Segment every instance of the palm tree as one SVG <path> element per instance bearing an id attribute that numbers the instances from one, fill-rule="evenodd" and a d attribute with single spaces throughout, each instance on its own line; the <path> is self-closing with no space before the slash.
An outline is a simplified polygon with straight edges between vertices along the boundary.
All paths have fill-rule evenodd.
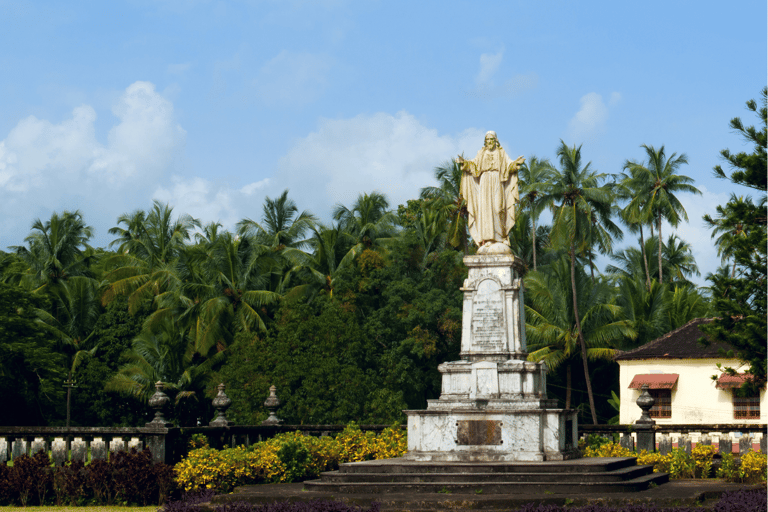
<path id="1" fill-rule="evenodd" d="M 346 265 L 365 249 L 374 249 L 382 246 L 391 241 L 395 233 L 396 217 L 392 212 L 388 210 L 389 204 L 385 196 L 377 192 L 360 194 L 351 209 L 339 204 L 334 208 L 333 217 L 345 231 L 349 232 L 356 242 L 349 250 L 341 263 Z"/>
<path id="2" fill-rule="evenodd" d="M 91 276 L 90 266 L 94 259 L 94 252 L 87 242 L 93 235 L 93 229 L 85 224 L 82 215 L 79 211 L 65 211 L 60 215 L 54 212 L 49 220 L 42 222 L 39 218 L 34 221 L 31 234 L 24 239 L 29 247 L 19 246 L 10 247 L 28 266 L 27 274 L 21 278 L 22 283 L 35 292 L 53 291 L 73 276 Z"/>
<path id="3" fill-rule="evenodd" d="M 593 240 L 600 238 L 603 244 L 603 249 L 609 251 L 612 238 L 621 238 L 621 231 L 611 220 L 613 196 L 609 188 L 601 185 L 606 176 L 590 170 L 590 162 L 582 166 L 581 155 L 581 146 L 569 148 L 562 140 L 557 152 L 560 162 L 561 169 L 554 172 L 551 189 L 541 197 L 541 201 L 555 204 L 551 240 L 568 250 L 571 266 L 572 298 L 575 320 L 581 348 L 583 365 L 593 422 L 597 424 L 594 400 L 588 369 L 587 350 L 580 323 L 580 317 L 578 309 L 578 289 L 576 285 L 576 263 L 577 255 L 585 253 Z"/>
<path id="4" fill-rule="evenodd" d="M 624 165 L 624 169 L 630 174 L 621 174 L 616 190 L 617 199 L 628 202 L 620 211 L 620 216 L 622 220 L 627 226 L 631 233 L 639 232 L 639 243 L 643 266 L 643 269 L 646 281 L 646 285 L 650 290 L 651 282 L 651 278 L 649 269 L 643 229 L 644 219 L 642 215 L 643 209 L 645 204 L 643 200 L 647 186 L 647 180 L 648 174 L 640 171 L 627 161 Z M 632 200 L 638 198 L 637 202 Z"/>
<path id="5" fill-rule="evenodd" d="M 692 319 L 710 316 L 710 313 L 714 314 L 709 303 L 696 287 L 689 283 L 681 283 L 675 285 L 674 289 L 670 290 L 668 299 L 669 309 L 670 329 L 675 329 L 684 325 Z"/>
<path id="6" fill-rule="evenodd" d="M 520 198 L 521 210 L 526 207 L 530 212 L 529 216 L 531 225 L 532 246 L 532 257 L 534 272 L 537 268 L 537 229 L 536 222 L 542 211 L 550 205 L 541 201 L 544 192 L 548 190 L 551 185 L 551 181 L 554 172 L 551 164 L 548 159 L 539 159 L 535 156 L 531 156 L 521 167 L 519 170 L 520 189 L 521 193 Z"/>
<path id="7" fill-rule="evenodd" d="M 426 187 L 421 189 L 420 198 L 425 199 L 436 200 L 438 209 L 442 211 L 441 215 L 445 219 L 450 219 L 448 229 L 448 241 L 454 247 L 461 247 L 465 255 L 468 249 L 467 238 L 467 217 L 466 202 L 461 195 L 461 185 L 462 172 L 456 160 L 449 160 L 434 169 L 435 177 L 439 185 L 435 187 Z"/>
<path id="8" fill-rule="evenodd" d="M 673 227 L 677 226 L 682 219 L 688 220 L 687 213 L 675 194 L 682 192 L 689 192 L 701 195 L 700 191 L 691 184 L 694 180 L 686 176 L 676 174 L 681 166 L 688 163 L 686 155 L 682 154 L 678 156 L 675 152 L 667 159 L 664 146 L 657 150 L 652 146 L 642 145 L 647 154 L 647 161 L 645 165 L 629 160 L 624 166 L 631 172 L 643 177 L 647 182 L 645 193 L 638 196 L 633 200 L 639 209 L 642 205 L 642 215 L 647 221 L 655 220 L 659 239 L 662 240 L 662 219 L 666 219 Z M 662 251 L 659 245 L 658 257 L 659 281 L 663 282 L 662 259 Z"/>
<path id="9" fill-rule="evenodd" d="M 717 236 L 715 243 L 718 249 L 718 255 L 724 265 L 730 258 L 734 258 L 731 273 L 731 278 L 735 277 L 736 268 L 735 249 L 735 241 L 739 239 L 745 239 L 747 235 L 745 228 L 745 224 L 740 216 L 735 215 L 735 205 L 743 204 L 745 200 L 743 196 L 739 197 L 732 193 L 728 202 L 725 206 L 719 205 L 716 207 L 717 214 L 714 218 L 707 213 L 704 217 L 705 223 L 713 230 L 711 237 L 714 238 Z"/>
<path id="10" fill-rule="evenodd" d="M 109 233 L 118 237 L 109 244 L 118 246 L 117 254 L 105 261 L 106 279 L 110 282 L 102 296 L 102 303 L 106 305 L 118 295 L 126 295 L 129 300 L 129 310 L 134 313 L 143 301 L 159 295 L 177 281 L 178 260 L 187 249 L 185 242 L 190 240 L 193 228 L 200 227 L 200 222 L 186 214 L 181 215 L 174 221 L 172 217 L 172 207 L 154 200 L 152 209 L 147 212 L 137 211 L 131 214 L 124 214 L 118 218 L 118 224 L 125 224 L 125 228 L 117 226 L 110 229 Z"/>
<path id="11" fill-rule="evenodd" d="M 238 233 L 242 236 L 254 236 L 258 242 L 269 247 L 280 249 L 287 247 L 295 247 L 302 248 L 305 244 L 304 236 L 316 219 L 309 211 L 298 213 L 298 209 L 294 201 L 288 198 L 287 188 L 277 199 L 266 198 L 263 208 L 262 222 L 260 224 L 250 219 L 244 219 L 238 223 Z"/>
<path id="12" fill-rule="evenodd" d="M 647 286 L 640 273 L 632 275 L 626 274 L 620 277 L 618 281 L 618 289 L 614 291 L 616 302 L 621 308 L 625 319 L 629 322 L 632 328 L 637 334 L 636 338 L 624 340 L 616 347 L 623 350 L 629 350 L 653 340 L 663 335 L 671 330 L 669 319 L 669 299 L 666 286 L 655 280 L 651 280 L 651 287 Z M 639 255 L 639 251 L 634 252 Z"/>
<path id="13" fill-rule="evenodd" d="M 689 276 L 701 276 L 692 251 L 692 246 L 672 233 L 668 238 L 662 249 L 666 265 L 662 265 L 668 275 L 672 274 L 671 281 L 683 283 L 688 283 Z"/>
<path id="14" fill-rule="evenodd" d="M 56 342 L 60 350 L 65 353 L 69 360 L 69 366 L 67 382 L 66 427 L 70 426 L 70 413 L 71 393 L 74 382 L 73 378 L 79 366 L 87 356 L 94 356 L 98 347 L 91 344 L 91 338 L 97 321 L 101 311 L 98 295 L 98 285 L 95 280 L 82 276 L 76 276 L 68 279 L 66 283 L 62 283 L 51 292 L 57 297 L 55 301 L 58 306 L 55 316 L 42 309 L 35 309 L 41 326 L 50 334 Z"/>
<path id="15" fill-rule="evenodd" d="M 553 370 L 562 364 L 566 365 L 566 409 L 571 407 L 572 366 L 582 356 L 592 360 L 611 360 L 615 353 L 614 346 L 626 338 L 632 338 L 636 335 L 629 322 L 621 317 L 621 308 L 611 303 L 613 289 L 602 279 L 593 282 L 580 267 L 575 273 L 575 280 L 571 279 L 568 259 L 562 258 L 525 276 L 526 298 L 526 335 L 531 351 L 528 357 L 530 361 L 545 361 L 549 369 Z M 577 286 L 578 307 L 572 300 L 573 293 L 571 289 L 573 282 Z M 587 351 L 581 351 L 582 339 Z"/>

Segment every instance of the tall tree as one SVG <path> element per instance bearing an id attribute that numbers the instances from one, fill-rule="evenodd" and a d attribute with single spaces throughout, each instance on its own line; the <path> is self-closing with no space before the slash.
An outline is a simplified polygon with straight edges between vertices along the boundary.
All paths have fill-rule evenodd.
<path id="1" fill-rule="evenodd" d="M 439 166 L 435 167 L 434 172 L 438 185 L 422 188 L 420 195 L 422 199 L 431 199 L 437 201 L 436 205 L 445 219 L 449 219 L 448 232 L 448 241 L 454 247 L 461 247 L 465 254 L 468 249 L 467 226 L 467 215 L 466 202 L 461 195 L 461 185 L 462 172 L 456 160 L 450 160 Z"/>
<path id="2" fill-rule="evenodd" d="M 767 368 L 766 344 L 766 316 L 768 312 L 766 292 L 768 275 L 766 266 L 768 239 L 766 219 L 766 193 L 768 186 L 766 179 L 766 155 L 768 140 L 768 88 L 763 88 L 760 109 L 754 99 L 747 102 L 747 109 L 758 116 L 760 125 L 745 127 L 740 118 L 734 118 L 729 125 L 753 148 L 751 153 L 741 152 L 734 155 L 727 149 L 720 152 L 731 169 L 729 176 L 719 165 L 714 169 L 715 175 L 760 192 L 756 202 L 750 197 L 732 197 L 724 207 L 718 207 L 717 212 L 725 225 L 741 225 L 741 235 L 731 238 L 729 251 L 733 254 L 735 268 L 734 277 L 721 273 L 709 276 L 712 286 L 714 307 L 720 316 L 702 329 L 714 339 L 726 341 L 737 349 L 738 357 L 750 366 L 748 372 L 753 377 L 747 385 L 759 389 L 765 385 Z M 735 369 L 729 368 L 728 373 L 735 373 Z"/>
<path id="3" fill-rule="evenodd" d="M 389 204 L 385 195 L 377 192 L 359 194 L 351 209 L 341 204 L 336 205 L 333 212 L 334 220 L 338 221 L 344 230 L 350 233 L 355 240 L 355 244 L 347 253 L 343 259 L 352 260 L 366 249 L 377 249 L 391 240 L 395 233 L 396 216 L 388 210 Z"/>
<path id="4" fill-rule="evenodd" d="M 555 203 L 551 238 L 552 242 L 566 248 L 570 257 L 572 301 L 576 326 L 578 332 L 587 390 L 592 414 L 593 423 L 597 425 L 597 420 L 591 383 L 589 376 L 586 344 L 581 327 L 578 306 L 578 289 L 576 285 L 576 266 L 577 256 L 586 252 L 593 237 L 589 234 L 596 230 L 612 235 L 608 238 L 621 238 L 621 230 L 611 221 L 613 195 L 609 187 L 603 185 L 606 175 L 592 170 L 589 163 L 583 165 L 581 157 L 581 146 L 568 147 L 562 140 L 557 152 L 561 168 L 555 170 L 551 188 L 540 200 Z"/>
<path id="5" fill-rule="evenodd" d="M 545 193 L 551 185 L 551 180 L 553 176 L 553 168 L 548 159 L 540 159 L 533 154 L 521 167 L 518 174 L 521 185 L 520 203 L 522 207 L 528 209 L 531 226 L 532 248 L 533 270 L 537 270 L 537 227 L 536 223 L 542 211 L 550 205 L 541 200 Z"/>
<path id="6" fill-rule="evenodd" d="M 646 180 L 647 184 L 645 193 L 638 196 L 632 201 L 636 203 L 642 203 L 642 209 L 646 211 L 643 216 L 646 220 L 655 219 L 659 239 L 662 240 L 662 219 L 666 221 L 675 228 L 683 219 L 688 220 L 687 214 L 676 194 L 683 192 L 688 192 L 701 195 L 700 191 L 692 185 L 694 180 L 684 175 L 677 174 L 680 167 L 688 162 L 685 153 L 678 156 L 675 152 L 667 158 L 664 146 L 658 149 L 648 145 L 642 145 L 647 155 L 646 165 L 632 161 L 626 162 L 625 167 L 640 180 Z M 659 281 L 663 283 L 662 258 L 662 251 L 660 243 L 658 253 Z"/>
<path id="7" fill-rule="evenodd" d="M 526 305 L 526 335 L 529 342 L 529 360 L 546 362 L 549 369 L 553 370 L 562 364 L 566 364 L 566 408 L 571 408 L 572 368 L 584 354 L 580 349 L 582 338 L 586 349 L 586 357 L 590 360 L 611 360 L 615 352 L 614 347 L 627 338 L 634 338 L 636 334 L 628 320 L 622 318 L 621 308 L 612 303 L 613 289 L 601 279 L 594 281 L 585 274 L 582 268 L 577 269 L 575 282 L 571 279 L 568 258 L 561 258 L 541 270 L 530 273 L 525 278 L 526 298 L 530 305 Z M 574 282 L 577 288 L 578 306 L 572 301 L 573 293 L 571 289 Z"/>

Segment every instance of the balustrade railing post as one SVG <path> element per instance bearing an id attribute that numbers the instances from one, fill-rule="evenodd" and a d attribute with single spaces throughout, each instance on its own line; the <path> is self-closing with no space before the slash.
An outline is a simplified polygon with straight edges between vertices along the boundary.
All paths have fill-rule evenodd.
<path id="1" fill-rule="evenodd" d="M 641 417 L 634 423 L 637 434 L 637 452 L 645 450 L 649 453 L 654 452 L 656 448 L 655 441 L 655 421 L 650 417 L 649 412 L 655 402 L 654 398 L 648 393 L 648 385 L 643 383 L 642 392 L 636 402 L 642 411 Z"/>
<path id="2" fill-rule="evenodd" d="M 167 438 L 168 434 L 168 429 L 172 424 L 164 418 L 164 410 L 170 402 L 170 399 L 163 391 L 164 386 L 162 382 L 158 381 L 155 385 L 156 391 L 149 400 L 149 406 L 155 410 L 155 416 L 151 422 L 145 424 L 145 428 L 149 431 L 146 436 L 146 444 L 152 454 L 154 462 L 169 463 L 171 456 Z"/>

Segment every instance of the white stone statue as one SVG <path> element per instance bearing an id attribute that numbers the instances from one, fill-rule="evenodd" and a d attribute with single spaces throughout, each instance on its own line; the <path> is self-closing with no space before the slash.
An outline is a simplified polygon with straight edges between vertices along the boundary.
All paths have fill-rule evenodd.
<path id="1" fill-rule="evenodd" d="M 478 254 L 510 253 L 508 234 L 515 221 L 515 210 L 519 197 L 517 171 L 526 159 L 521 156 L 512 161 L 499 144 L 494 130 L 486 133 L 484 146 L 473 160 L 466 160 L 460 155 L 457 161 L 463 172 L 461 183 L 461 195 L 466 199 L 469 216 L 468 226 L 470 234 L 479 247 Z"/>

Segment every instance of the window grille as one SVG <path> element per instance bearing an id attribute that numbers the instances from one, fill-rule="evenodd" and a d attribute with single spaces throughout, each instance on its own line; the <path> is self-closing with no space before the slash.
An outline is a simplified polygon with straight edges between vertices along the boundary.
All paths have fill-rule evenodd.
<path id="1" fill-rule="evenodd" d="M 650 410 L 650 416 L 653 418 L 671 418 L 671 390 L 667 389 L 651 389 L 649 392 L 656 402 Z"/>
<path id="2" fill-rule="evenodd" d="M 760 419 L 760 403 L 759 396 L 745 396 L 747 397 L 737 396 L 735 392 L 733 397 L 734 415 L 734 419 Z"/>

